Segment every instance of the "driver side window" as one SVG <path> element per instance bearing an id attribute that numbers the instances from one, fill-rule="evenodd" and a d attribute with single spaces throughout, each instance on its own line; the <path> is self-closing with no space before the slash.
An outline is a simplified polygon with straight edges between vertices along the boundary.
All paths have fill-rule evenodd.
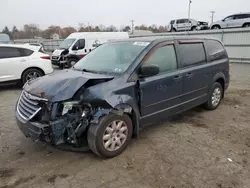
<path id="1" fill-rule="evenodd" d="M 76 50 L 80 50 L 85 48 L 85 39 L 80 39 L 75 43 L 74 48 Z"/>
<path id="2" fill-rule="evenodd" d="M 171 71 L 177 69 L 177 63 L 176 54 L 175 50 L 174 45 L 170 44 L 172 45 L 168 45 L 157 48 L 144 63 L 146 65 L 155 65 L 159 67 L 159 74 Z"/>
<path id="3" fill-rule="evenodd" d="M 234 19 L 234 16 L 230 16 L 226 18 L 225 17 L 225 21 L 229 21 Z"/>

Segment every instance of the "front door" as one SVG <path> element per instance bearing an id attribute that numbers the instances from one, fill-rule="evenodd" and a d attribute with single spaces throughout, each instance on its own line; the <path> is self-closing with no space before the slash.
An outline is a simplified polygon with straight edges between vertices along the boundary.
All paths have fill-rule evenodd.
<path id="1" fill-rule="evenodd" d="M 184 109 L 192 107 L 198 105 L 202 102 L 205 102 L 209 89 L 208 85 L 209 86 L 211 78 L 210 70 L 209 68 L 209 64 L 207 63 L 203 41 L 179 41 L 179 45 L 178 47 L 180 52 L 182 68 L 181 71 L 183 75 L 183 92 L 182 99 L 183 107 Z"/>
<path id="2" fill-rule="evenodd" d="M 145 78 L 140 81 L 141 99 L 141 106 L 142 124 L 149 124 L 168 116 L 179 111 L 179 105 L 181 102 L 180 97 L 182 93 L 182 76 L 179 71 L 174 43 L 162 43 L 153 49 L 142 63 L 141 66 L 146 65 L 154 65 L 158 66 L 160 70 L 159 74 L 154 76 Z"/>

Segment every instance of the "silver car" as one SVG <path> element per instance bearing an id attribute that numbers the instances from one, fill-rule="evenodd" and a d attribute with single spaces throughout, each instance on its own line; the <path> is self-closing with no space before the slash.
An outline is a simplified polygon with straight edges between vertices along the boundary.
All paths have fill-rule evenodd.
<path id="1" fill-rule="evenodd" d="M 189 31 L 202 30 L 209 29 L 208 24 L 207 22 L 202 21 L 198 21 L 191 19 L 176 19 L 178 20 L 174 20 L 170 21 L 170 22 L 168 26 L 168 31 L 172 32 L 183 31 Z"/>
<path id="2" fill-rule="evenodd" d="M 232 28 L 249 27 L 250 27 L 250 13 L 239 13 L 241 14 L 237 14 L 231 15 L 227 17 L 222 20 L 212 23 L 210 27 L 212 29 L 219 29 Z"/>

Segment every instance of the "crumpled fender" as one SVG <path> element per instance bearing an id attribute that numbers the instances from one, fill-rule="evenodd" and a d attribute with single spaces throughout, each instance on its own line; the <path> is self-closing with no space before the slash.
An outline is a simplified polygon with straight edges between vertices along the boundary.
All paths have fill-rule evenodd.
<path id="1" fill-rule="evenodd" d="M 93 114 L 92 115 L 92 119 L 91 123 L 98 124 L 101 118 L 106 115 L 111 114 L 115 114 L 119 115 L 128 114 L 132 119 L 132 121 L 134 125 L 134 134 L 139 137 L 139 122 L 140 114 L 139 109 L 137 104 L 138 104 L 134 97 L 127 95 L 112 94 L 108 96 L 100 96 L 102 95 L 97 96 L 94 94 L 90 95 L 90 93 L 88 93 L 88 97 L 84 99 L 86 100 L 86 99 L 90 100 L 90 96 L 96 101 L 98 97 L 98 99 L 103 105 L 108 103 L 109 107 L 102 108 L 102 106 Z"/>

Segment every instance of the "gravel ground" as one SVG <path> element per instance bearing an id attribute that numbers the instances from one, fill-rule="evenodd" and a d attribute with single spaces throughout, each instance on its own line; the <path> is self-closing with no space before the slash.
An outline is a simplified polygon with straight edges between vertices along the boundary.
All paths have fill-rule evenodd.
<path id="1" fill-rule="evenodd" d="M 124 153 L 115 158 L 107 160 L 100 159 L 91 153 L 76 153 L 63 151 L 33 142 L 23 136 L 15 124 L 14 113 L 14 107 L 21 89 L 15 88 L 5 88 L 0 90 L 0 188 L 16 188 L 23 187 L 50 188 L 54 187 L 59 188 L 77 187 L 85 188 L 89 187 L 93 188 L 97 187 L 106 188 L 118 187 L 123 188 L 127 187 L 132 188 L 236 188 L 250 188 L 250 115 L 250 65 L 240 65 L 232 64 L 231 69 L 231 84 L 221 105 L 216 111 L 209 112 L 200 108 L 196 108 L 161 124 L 151 126 L 141 132 L 141 136 L 139 140 L 134 139 Z"/>

